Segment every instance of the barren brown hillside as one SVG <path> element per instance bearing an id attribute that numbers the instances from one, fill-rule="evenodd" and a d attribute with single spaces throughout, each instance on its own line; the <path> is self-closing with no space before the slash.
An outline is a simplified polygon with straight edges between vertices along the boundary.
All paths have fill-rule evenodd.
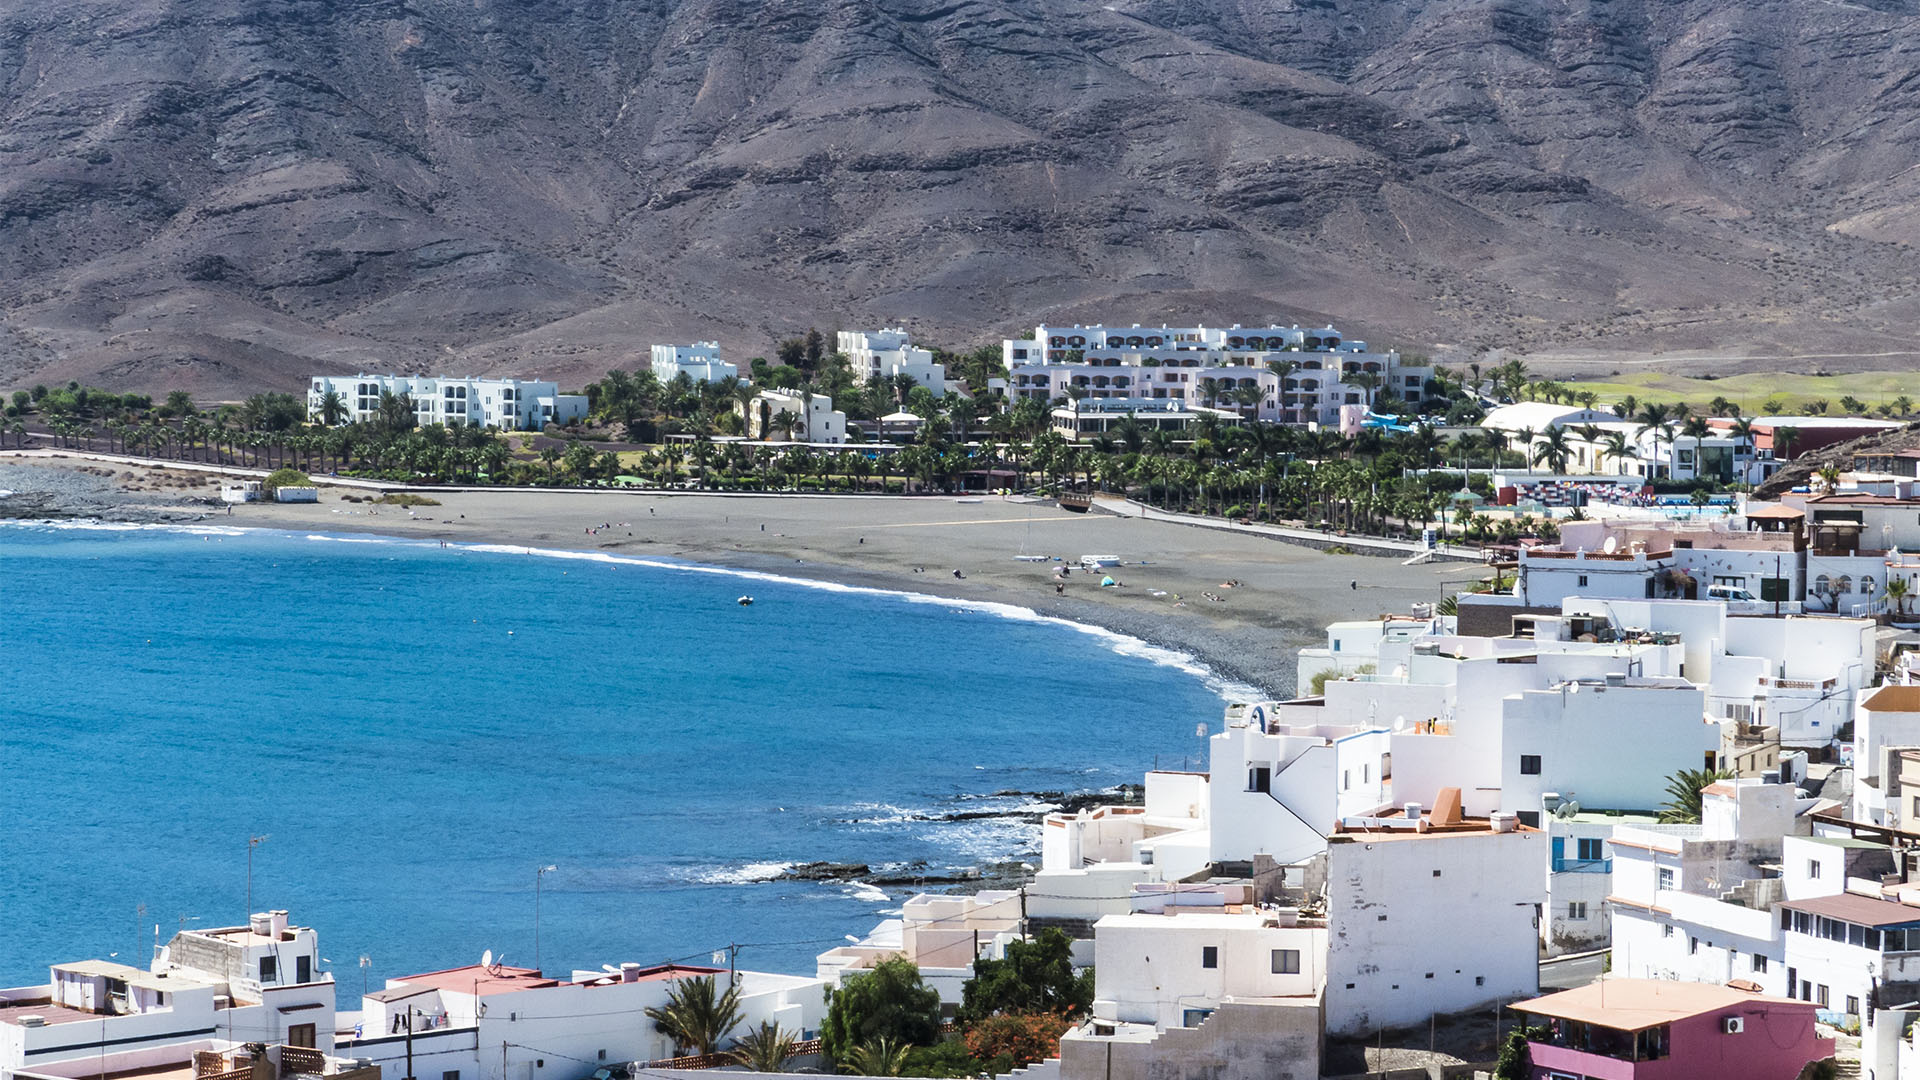
<path id="1" fill-rule="evenodd" d="M 749 355 L 792 329 L 902 320 L 935 344 L 971 345 L 1037 320 L 1333 320 L 1378 342 L 1462 352 L 1503 346 L 1607 367 L 1690 350 L 1725 357 L 1833 354 L 1826 367 L 1912 365 L 1920 216 L 1920 7 L 1910 0 L 1818 4 L 1783 0 L 1113 0 L 661 0 L 645 2 L 514 0 L 0 0 L 0 387 L 77 378 L 117 387 L 187 387 L 209 396 L 297 383 L 310 370 L 378 369 L 540 372 L 569 382 L 636 359 L 649 341 L 710 335 Z"/>

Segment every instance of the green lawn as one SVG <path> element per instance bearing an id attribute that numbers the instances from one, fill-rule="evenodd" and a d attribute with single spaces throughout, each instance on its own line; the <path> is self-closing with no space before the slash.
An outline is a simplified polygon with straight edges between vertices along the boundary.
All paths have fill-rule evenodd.
<path id="1" fill-rule="evenodd" d="M 1851 395 L 1871 406 L 1904 395 L 1920 402 L 1920 373 L 1883 371 L 1822 376 L 1782 373 L 1753 373 L 1717 378 L 1694 378 L 1653 372 L 1624 374 L 1602 381 L 1578 381 L 1561 384 L 1576 392 L 1592 391 L 1606 407 L 1630 394 L 1642 402 L 1669 403 L 1682 400 L 1698 409 L 1716 397 L 1725 397 L 1739 404 L 1746 413 L 1760 413 L 1767 399 L 1780 400 L 1787 415 L 1803 413 L 1807 402 L 1818 399 L 1829 401 L 1828 415 L 1840 416 L 1839 399 Z"/>

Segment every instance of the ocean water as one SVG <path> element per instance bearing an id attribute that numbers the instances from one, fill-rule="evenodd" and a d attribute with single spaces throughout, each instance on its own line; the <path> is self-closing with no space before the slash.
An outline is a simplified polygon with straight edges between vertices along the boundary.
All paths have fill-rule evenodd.
<path id="1" fill-rule="evenodd" d="M 1027 612 L 649 560 L 243 530 L 14 525 L 0 528 L 0 986 L 44 981 L 48 963 L 98 956 L 144 964 L 157 932 L 239 922 L 248 910 L 248 837 L 267 836 L 253 851 L 250 904 L 314 927 L 345 995 L 390 976 L 475 962 L 487 948 L 514 965 L 535 963 L 536 867 L 555 865 L 540 887 L 538 961 L 551 972 L 625 961 L 698 960 L 737 942 L 742 967 L 811 973 L 815 954 L 891 912 L 912 890 L 766 880 L 788 864 L 816 859 L 949 869 L 1037 852 L 1038 828 L 1010 818 L 949 816 L 1030 805 L 1026 792 L 1101 789 L 1201 753 L 1195 724 L 1216 722 L 1226 688 L 1181 655 Z"/>

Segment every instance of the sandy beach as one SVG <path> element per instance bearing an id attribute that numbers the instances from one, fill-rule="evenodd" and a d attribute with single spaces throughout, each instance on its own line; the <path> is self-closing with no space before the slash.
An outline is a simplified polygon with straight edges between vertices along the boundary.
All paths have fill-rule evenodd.
<path id="1" fill-rule="evenodd" d="M 17 493 L 0 502 L 0 513 L 10 517 L 85 517 L 140 521 L 216 520 L 225 525 L 335 533 L 369 533 L 457 543 L 493 543 L 671 558 L 851 584 L 1021 605 L 1046 614 L 1099 626 L 1189 653 L 1220 675 L 1280 697 L 1293 692 L 1296 649 L 1322 640 L 1326 622 L 1404 611 L 1473 579 L 1477 568 L 1460 562 L 1407 566 L 1392 558 L 1328 554 L 1266 538 L 1094 512 L 1077 515 L 1048 504 L 995 497 L 734 496 L 617 492 L 527 491 L 433 492 L 440 505 L 410 508 L 356 502 L 367 493 L 323 486 L 319 503 L 217 506 L 218 478 L 163 468 L 103 464 L 72 458 L 22 460 L 0 455 L 0 487 Z M 1077 560 L 1084 555 L 1117 556 L 1123 564 L 1100 573 L 1072 572 L 1058 591 L 1054 563 L 1021 561 L 1023 555 Z M 1122 584 L 1106 589 L 1097 584 L 1105 574 Z"/>

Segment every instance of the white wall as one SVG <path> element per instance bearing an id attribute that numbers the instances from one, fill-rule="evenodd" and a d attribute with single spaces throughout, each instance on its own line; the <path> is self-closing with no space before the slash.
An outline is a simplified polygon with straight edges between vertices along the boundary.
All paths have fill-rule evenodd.
<path id="1" fill-rule="evenodd" d="M 1504 701 L 1500 765 L 1501 809 L 1538 812 L 1544 792 L 1555 792 L 1590 809 L 1650 810 L 1667 802 L 1666 778 L 1680 769 L 1701 769 L 1707 753 L 1720 750 L 1720 727 L 1703 722 L 1704 692 L 1689 686 L 1610 686 L 1592 683 L 1570 683 L 1557 690 L 1530 691 Z M 1521 771 L 1523 757 L 1539 757 L 1539 773 L 1528 775 Z"/>
<path id="2" fill-rule="evenodd" d="M 1349 834 L 1329 846 L 1329 954 L 1327 988 L 1327 1026 L 1330 1033 L 1353 1034 L 1422 1021 L 1435 1011 L 1455 1012 L 1532 995 L 1537 989 L 1538 932 L 1535 923 L 1546 897 L 1542 872 L 1547 842 L 1542 832 L 1520 831 L 1509 833 L 1403 835 L 1391 840 L 1367 840 Z"/>

